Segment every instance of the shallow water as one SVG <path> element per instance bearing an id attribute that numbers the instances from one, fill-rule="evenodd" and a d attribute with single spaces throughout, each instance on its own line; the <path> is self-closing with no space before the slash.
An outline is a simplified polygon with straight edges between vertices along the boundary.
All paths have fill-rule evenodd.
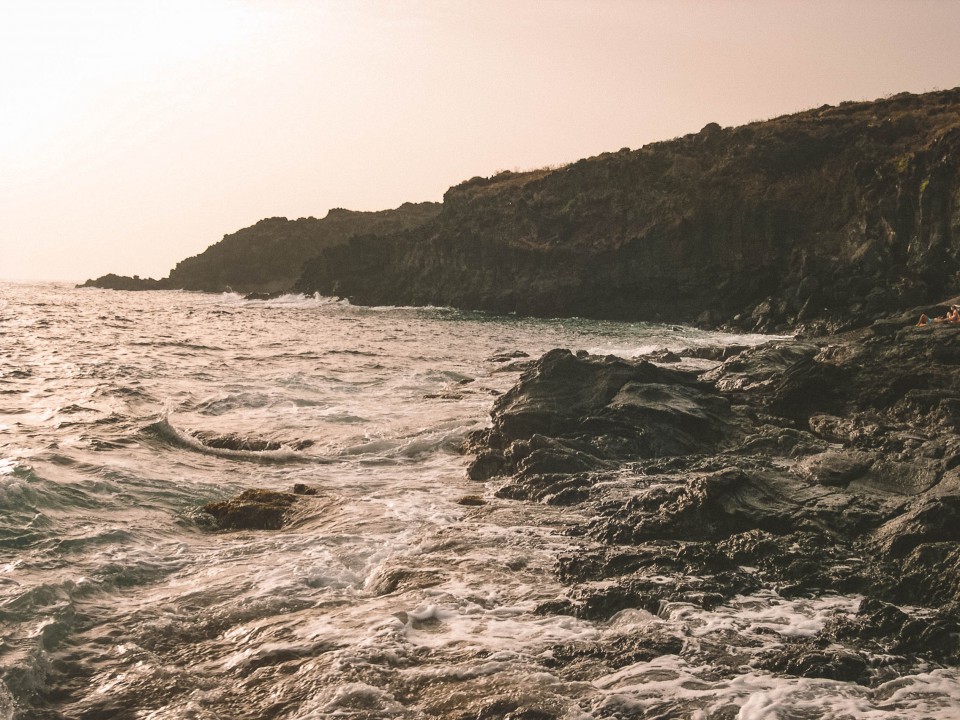
<path id="1" fill-rule="evenodd" d="M 581 511 L 495 499 L 492 485 L 469 482 L 458 446 L 469 431 L 485 426 L 493 399 L 517 380 L 514 350 L 536 357 L 555 346 L 631 357 L 654 349 L 762 341 L 657 325 L 493 317 L 444 309 L 360 308 L 322 298 L 285 297 L 270 301 L 176 292 L 125 293 L 47 285 L 0 284 L 0 656 L 0 720 L 11 718 L 475 718 L 479 708 L 537 707 L 558 717 L 943 718 L 960 716 L 960 679 L 954 670 L 921 667 L 917 674 L 869 688 L 838 682 L 778 677 L 751 669 L 749 652 L 735 668 L 716 648 L 738 642 L 759 652 L 788 638 L 814 634 L 833 616 L 857 611 L 858 597 L 789 601 L 769 592 L 708 610 L 669 604 L 657 615 L 628 610 L 603 624 L 532 612 L 537 605 L 564 592 L 553 571 L 556 555 L 573 552 L 585 540 L 562 534 Z M 604 672 L 559 673 L 548 662 L 555 645 L 577 641 L 604 641 L 661 626 L 684 637 L 685 652 Z M 316 487 L 295 524 L 281 531 L 218 532 L 198 507 L 254 487 L 288 491 L 297 482 Z M 281 442 L 275 451 L 217 450 L 197 441 L 196 432 L 226 433 Z M 472 508 L 457 503 L 465 495 L 482 495 L 488 504 Z"/>

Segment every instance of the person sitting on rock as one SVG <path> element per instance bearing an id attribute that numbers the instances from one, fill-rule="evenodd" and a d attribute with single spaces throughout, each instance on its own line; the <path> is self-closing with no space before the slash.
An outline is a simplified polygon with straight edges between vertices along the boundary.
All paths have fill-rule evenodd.
<path id="1" fill-rule="evenodd" d="M 943 323 L 960 324 L 960 306 L 956 305 L 952 305 L 950 309 L 946 315 L 942 317 L 931 318 L 922 313 L 916 326 L 925 326 L 931 323 Z"/>

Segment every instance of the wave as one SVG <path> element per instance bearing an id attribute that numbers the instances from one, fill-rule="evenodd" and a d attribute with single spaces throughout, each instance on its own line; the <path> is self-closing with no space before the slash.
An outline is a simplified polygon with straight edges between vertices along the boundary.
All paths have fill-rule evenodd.
<path id="1" fill-rule="evenodd" d="M 131 346 L 146 347 L 168 347 L 179 348 L 202 351 L 222 351 L 224 348 L 216 346 L 211 346 L 183 341 L 134 341 L 130 343 Z"/>
<path id="2" fill-rule="evenodd" d="M 350 305 L 346 300 L 333 296 L 326 296 L 316 293 L 309 295 L 298 293 L 288 293 L 273 297 L 262 298 L 250 297 L 244 294 L 227 292 L 220 295 L 219 300 L 235 307 L 251 306 L 256 307 L 309 308 L 337 305 Z"/>
<path id="3" fill-rule="evenodd" d="M 285 443 L 254 438 L 245 438 L 235 435 L 215 435 L 203 433 L 192 433 L 178 429 L 165 417 L 142 428 L 141 433 L 154 436 L 173 446 L 204 454 L 225 458 L 264 462 L 330 462 L 329 459 L 314 455 L 305 455 L 301 451 L 307 444 L 299 444 L 299 448 Z"/>
<path id="4" fill-rule="evenodd" d="M 345 448 L 341 453 L 342 457 L 363 457 L 366 464 L 390 464 L 399 459 L 409 460 L 439 452 L 451 454 L 460 454 L 460 449 L 467 434 L 477 428 L 474 423 L 464 423 L 461 419 L 444 422 L 438 422 L 432 428 L 404 436 L 388 438 L 379 438 Z"/>

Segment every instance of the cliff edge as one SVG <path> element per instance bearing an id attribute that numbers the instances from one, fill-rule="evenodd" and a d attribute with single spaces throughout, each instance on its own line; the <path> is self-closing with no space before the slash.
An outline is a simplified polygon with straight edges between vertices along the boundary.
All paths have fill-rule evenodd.
<path id="1" fill-rule="evenodd" d="M 842 103 L 729 129 L 710 123 L 698 133 L 632 150 L 607 153 L 556 169 L 475 178 L 447 190 L 439 215 L 422 225 L 388 235 L 365 235 L 328 249 L 307 262 L 296 289 L 346 297 L 358 304 L 432 304 L 505 313 L 684 322 L 768 331 L 806 324 L 810 329 L 839 329 L 866 324 L 881 315 L 960 293 L 960 88 L 920 95 L 905 93 L 873 102 Z"/>

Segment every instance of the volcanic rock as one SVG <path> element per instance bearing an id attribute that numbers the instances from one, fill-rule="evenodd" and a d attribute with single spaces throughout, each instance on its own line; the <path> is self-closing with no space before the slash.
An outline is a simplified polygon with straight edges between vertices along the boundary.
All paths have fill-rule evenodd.
<path id="1" fill-rule="evenodd" d="M 179 262 L 166 278 L 159 280 L 120 277 L 112 274 L 88 281 L 83 285 L 123 290 L 180 289 L 214 292 L 232 291 L 248 294 L 247 299 L 269 299 L 285 292 L 290 292 L 300 275 L 304 262 L 315 257 L 323 250 L 345 242 L 353 235 L 386 234 L 414 227 L 434 217 L 440 211 L 439 203 L 406 203 L 395 209 L 375 212 L 358 212 L 337 208 L 331 209 L 325 217 L 320 219 L 312 217 L 289 220 L 284 217 L 266 218 L 251 226 L 227 235 L 201 253 Z"/>
<path id="2" fill-rule="evenodd" d="M 556 349 L 541 357 L 493 406 L 491 427 L 470 437 L 465 448 L 477 455 L 468 472 L 477 480 L 495 478 L 499 498 L 554 504 L 576 504 L 589 519 L 568 530 L 584 544 L 584 550 L 557 559 L 557 575 L 569 588 L 564 596 L 540 604 L 538 611 L 602 620 L 629 608 L 656 613 L 668 602 L 710 608 L 763 589 L 786 598 L 858 593 L 865 598 L 856 620 L 839 621 L 815 637 L 788 643 L 758 659 L 759 667 L 777 673 L 869 683 L 925 661 L 956 663 L 960 650 L 954 636 L 960 604 L 960 382 L 960 326 L 920 327 L 905 318 L 817 340 L 775 341 L 740 352 L 716 368 L 700 374 L 611 357 L 593 357 Z M 882 673 L 871 659 L 878 650 L 899 654 Z M 592 650 L 582 657 L 607 662 Z"/>

